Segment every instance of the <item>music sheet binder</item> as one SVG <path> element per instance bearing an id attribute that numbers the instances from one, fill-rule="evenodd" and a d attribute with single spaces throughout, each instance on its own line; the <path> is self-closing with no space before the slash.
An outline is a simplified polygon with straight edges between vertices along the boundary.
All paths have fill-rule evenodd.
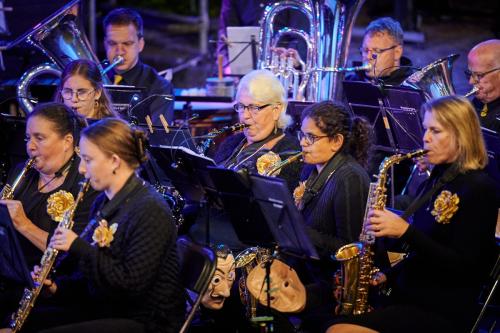
<path id="1" fill-rule="evenodd" d="M 279 250 L 284 253 L 308 259 L 318 259 L 319 257 L 305 230 L 305 226 L 302 216 L 295 206 L 292 196 L 289 191 L 286 181 L 280 178 L 268 177 L 219 168 L 209 167 L 209 174 L 226 210 L 230 213 L 232 223 L 240 241 L 246 244 L 268 247 L 278 246 Z"/>
<path id="2" fill-rule="evenodd" d="M 23 284 L 30 288 L 33 288 L 33 281 L 30 274 L 30 268 L 28 267 L 14 227 L 6 206 L 0 204 L 0 276 Z"/>
<path id="3" fill-rule="evenodd" d="M 345 95 L 348 103 L 352 111 L 355 115 L 364 117 L 369 120 L 373 127 L 376 135 L 376 149 L 394 152 L 403 153 L 418 149 L 422 147 L 423 129 L 422 124 L 422 120 L 419 113 L 421 105 L 425 102 L 424 96 L 421 90 L 405 87 L 373 84 L 368 82 L 352 81 L 343 81 Z"/>

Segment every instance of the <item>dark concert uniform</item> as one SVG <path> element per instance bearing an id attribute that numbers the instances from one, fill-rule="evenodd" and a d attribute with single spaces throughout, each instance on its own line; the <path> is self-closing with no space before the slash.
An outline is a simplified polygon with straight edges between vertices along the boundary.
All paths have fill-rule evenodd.
<path id="1" fill-rule="evenodd" d="M 383 75 L 377 79 L 387 85 L 397 86 L 401 84 L 404 80 L 414 73 L 415 69 L 410 59 L 405 57 L 401 57 L 400 62 L 401 67 L 392 72 L 388 75 Z M 374 80 L 366 75 L 365 71 L 359 71 L 352 74 L 346 75 L 345 80 L 348 81 L 357 81 L 370 82 Z"/>
<path id="2" fill-rule="evenodd" d="M 243 133 L 239 133 L 231 136 L 222 142 L 214 158 L 216 163 L 225 167 L 230 168 L 240 164 L 237 169 L 246 168 L 253 173 L 257 173 L 256 163 L 258 158 L 270 151 L 278 154 L 283 161 L 297 152 L 301 151 L 300 145 L 296 137 L 287 134 L 281 139 L 270 149 L 263 148 L 248 160 L 241 162 L 251 155 L 264 144 L 284 134 L 280 129 L 276 134 L 272 134 L 267 138 L 261 141 L 253 143 L 244 147 L 247 141 Z M 278 176 L 286 180 L 289 186 L 292 191 L 298 184 L 300 177 L 300 173 L 303 164 L 297 160 L 282 168 Z"/>
<path id="3" fill-rule="evenodd" d="M 47 193 L 41 193 L 38 189 L 39 173 L 34 169 L 29 170 L 17 191 L 14 199 L 21 201 L 26 215 L 36 226 L 45 231 L 49 232 L 49 238 L 58 225 L 58 222 L 53 221 L 47 212 L 47 200 L 49 196 L 61 190 L 69 191 L 75 199 L 80 188 L 79 182 L 83 180 L 83 176 L 79 174 L 78 169 L 80 158 L 75 155 L 69 165 L 69 169 L 63 184 L 57 188 Z M 0 301 L 0 322 L 5 316 L 10 314 L 16 308 L 21 297 L 24 286 L 18 283 L 2 278 L 0 271 Z M 90 208 L 98 193 L 90 188 L 75 212 L 74 223 L 73 230 L 77 233 L 81 232 L 89 220 Z M 18 239 L 30 271 L 34 265 L 39 265 L 43 252 L 39 249 L 20 233 L 17 233 Z M 12 184 L 13 179 L 17 176 L 22 168 L 22 166 L 17 166 L 7 183 Z"/>
<path id="4" fill-rule="evenodd" d="M 481 126 L 495 131 L 500 134 L 500 98 L 486 104 L 488 111 L 483 111 L 485 104 L 476 99 L 472 101 L 477 111 Z"/>
<path id="5" fill-rule="evenodd" d="M 307 226 L 307 232 L 322 259 L 321 268 L 324 276 L 330 276 L 335 265 L 329 256 L 336 252 L 341 246 L 358 241 L 362 226 L 370 181 L 368 175 L 361 165 L 349 154 L 341 152 L 334 155 L 330 161 L 326 164 L 319 175 L 315 166 L 311 165 L 304 169 L 303 178 L 307 179 L 306 190 L 302 199 L 301 212 Z"/>
<path id="6" fill-rule="evenodd" d="M 173 86 L 169 81 L 158 75 L 157 71 L 153 68 L 139 61 L 135 66 L 126 72 L 118 74 L 122 77 L 118 84 L 123 85 L 128 85 L 146 88 L 146 93 L 142 100 L 155 94 L 162 95 L 173 95 Z M 162 96 L 156 96 L 145 102 L 133 110 L 133 115 L 137 117 L 141 123 L 147 114 L 149 114 L 154 125 L 161 125 L 160 114 L 163 114 L 169 124 L 172 124 L 174 117 L 174 101 L 165 100 Z M 111 70 L 109 75 L 112 81 L 114 81 L 114 76 L 116 73 Z"/>
<path id="7" fill-rule="evenodd" d="M 393 296 L 392 305 L 366 314 L 347 318 L 339 321 L 363 325 L 381 332 L 469 332 L 477 312 L 476 303 L 482 281 L 491 269 L 497 254 L 495 246 L 495 227 L 498 209 L 494 182 L 482 171 L 469 171 L 464 174 L 459 174 L 434 193 L 430 199 L 422 204 L 413 217 L 413 223 L 399 240 L 409 247 L 409 257 L 389 271 L 387 275 Z M 443 195 L 443 191 L 448 191 L 459 196 L 458 209 L 447 223 L 438 223 L 432 213 L 436 198 Z M 430 178 L 424 186 L 424 193 L 433 187 L 450 166 L 446 165 L 438 165 L 433 170 Z M 446 178 L 451 174 L 448 170 Z"/>
<path id="8" fill-rule="evenodd" d="M 57 279 L 58 290 L 51 301 L 64 306 L 67 312 L 79 312 L 81 319 L 71 321 L 76 322 L 107 318 L 109 323 L 113 328 L 113 319 L 127 319 L 133 321 L 127 331 L 135 331 L 135 327 L 146 332 L 178 332 L 184 317 L 184 292 L 178 277 L 179 270 L 176 246 L 176 229 L 168 206 L 158 193 L 133 174 L 122 189 L 110 201 L 103 193 L 98 197 L 93 208 L 94 218 L 91 222 L 87 240 L 76 238 L 69 250 L 70 257 L 78 259 L 79 272 L 74 275 Z M 113 239 L 108 248 L 92 244 L 92 236 L 98 224 L 101 219 L 107 221 L 108 227 L 117 226 Z M 44 311 L 43 323 L 51 320 L 49 311 Z M 68 325 L 66 332 L 74 332 L 72 325 Z M 88 331 L 93 326 L 91 322 L 85 324 Z M 59 324 L 69 324 L 60 318 Z M 74 324 L 77 328 L 83 324 Z"/>

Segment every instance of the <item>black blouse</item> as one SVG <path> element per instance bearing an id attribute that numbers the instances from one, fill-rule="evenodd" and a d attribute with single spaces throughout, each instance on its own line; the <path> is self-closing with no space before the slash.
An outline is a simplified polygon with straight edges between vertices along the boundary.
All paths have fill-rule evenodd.
<path id="1" fill-rule="evenodd" d="M 147 332 L 178 332 L 184 316 L 184 292 L 178 276 L 179 270 L 176 246 L 177 231 L 169 207 L 162 197 L 149 185 L 133 174 L 122 189 L 109 201 L 103 192 L 97 199 L 93 207 L 93 218 L 89 224 L 86 240 L 77 237 L 69 251 L 71 257 L 78 259 L 80 272 L 68 277 L 57 279 L 59 299 L 70 304 L 87 304 L 86 311 L 90 311 L 89 317 L 129 318 L 144 323 Z M 92 245 L 92 236 L 101 219 L 107 220 L 108 226 L 116 224 L 117 228 L 109 247 L 100 247 L 96 244 Z"/>
<path id="2" fill-rule="evenodd" d="M 80 161 L 79 157 L 75 155 L 71 162 L 68 173 L 62 185 L 52 191 L 45 193 L 39 192 L 38 188 L 39 174 L 35 169 L 28 170 L 26 176 L 15 195 L 14 199 L 21 201 L 26 215 L 36 226 L 45 231 L 49 232 L 49 237 L 58 226 L 58 222 L 54 221 L 47 212 L 47 200 L 52 194 L 62 190 L 69 192 L 76 198 L 80 188 L 79 184 L 84 178 L 78 171 L 78 166 Z M 90 188 L 75 211 L 74 223 L 73 230 L 78 234 L 82 231 L 89 219 L 90 208 L 98 193 Z M 29 268 L 39 264 L 43 252 L 40 250 L 25 237 L 18 233 L 19 242 L 24 253 Z M 22 167 L 17 167 L 12 176 L 15 178 Z"/>

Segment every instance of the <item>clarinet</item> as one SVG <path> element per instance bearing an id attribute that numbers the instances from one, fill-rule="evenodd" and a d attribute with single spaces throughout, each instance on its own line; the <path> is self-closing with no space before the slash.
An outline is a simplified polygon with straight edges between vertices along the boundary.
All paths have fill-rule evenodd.
<path id="1" fill-rule="evenodd" d="M 242 130 L 245 128 L 250 126 L 251 125 L 240 123 L 236 123 L 236 124 L 229 126 L 225 126 L 220 129 L 212 129 L 207 135 L 207 139 L 206 139 L 202 142 L 198 148 L 199 153 L 205 155 L 208 150 L 213 143 L 213 140 L 217 137 L 225 133 L 230 133 Z"/>
<path id="2" fill-rule="evenodd" d="M 35 281 L 35 286 L 31 289 L 25 288 L 19 307 L 10 324 L 12 333 L 15 333 L 20 331 L 28 316 L 34 306 L 35 302 L 43 287 L 43 283 L 51 271 L 59 251 L 58 250 L 48 246 L 43 255 L 40 263 L 41 269 L 39 274 Z M 87 178 L 81 185 L 80 190 L 74 203 L 64 214 L 63 220 L 60 222 L 59 226 L 63 228 L 70 229 L 73 227 L 74 222 L 73 220 L 75 211 L 79 203 L 81 202 L 84 195 L 89 188 L 90 182 Z"/>

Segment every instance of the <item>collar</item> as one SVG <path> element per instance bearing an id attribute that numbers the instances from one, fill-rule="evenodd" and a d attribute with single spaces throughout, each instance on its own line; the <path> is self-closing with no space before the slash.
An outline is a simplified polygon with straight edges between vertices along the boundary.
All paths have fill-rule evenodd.
<path id="1" fill-rule="evenodd" d="M 139 190 L 144 185 L 144 181 L 137 177 L 135 173 L 133 173 L 126 182 L 124 186 L 120 190 L 111 200 L 104 199 L 100 209 L 99 210 L 96 217 L 96 220 L 102 219 L 106 219 L 113 215 L 118 209 L 120 207 L 130 200 L 131 196 L 129 195 Z M 106 196 L 104 193 L 102 195 Z"/>

